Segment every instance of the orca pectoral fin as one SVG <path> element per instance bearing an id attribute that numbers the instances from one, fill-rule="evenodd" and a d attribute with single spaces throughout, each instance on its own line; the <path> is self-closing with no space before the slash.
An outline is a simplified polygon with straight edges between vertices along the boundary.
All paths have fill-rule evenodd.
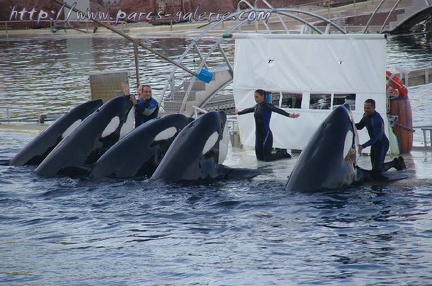
<path id="1" fill-rule="evenodd" d="M 240 180 L 251 179 L 255 177 L 261 173 L 258 169 L 238 168 L 232 168 L 224 165 L 220 165 L 220 171 L 223 177 L 224 178 L 230 180 Z"/>

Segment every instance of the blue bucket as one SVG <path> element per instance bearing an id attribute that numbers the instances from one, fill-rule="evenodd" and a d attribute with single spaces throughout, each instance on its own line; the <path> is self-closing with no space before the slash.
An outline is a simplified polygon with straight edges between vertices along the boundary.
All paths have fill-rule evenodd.
<path id="1" fill-rule="evenodd" d="M 199 73 L 197 74 L 196 75 L 197 78 L 202 81 L 206 83 L 208 83 L 212 80 L 213 76 L 213 73 L 205 69 L 201 69 Z"/>

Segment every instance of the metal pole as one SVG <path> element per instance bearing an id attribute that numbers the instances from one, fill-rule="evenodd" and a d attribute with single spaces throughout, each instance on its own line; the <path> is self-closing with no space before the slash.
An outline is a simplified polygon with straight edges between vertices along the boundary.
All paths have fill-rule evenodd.
<path id="1" fill-rule="evenodd" d="M 357 15 L 356 6 L 356 0 L 354 0 L 354 17 L 358 16 Z"/>
<path id="2" fill-rule="evenodd" d="M 180 64 L 170 59 L 164 55 L 157 51 L 145 45 L 141 42 L 138 42 L 139 47 L 140 46 L 146 50 L 158 56 L 168 62 L 195 76 L 199 75 L 198 74 L 194 72 Z M 136 40 L 138 41 L 138 39 L 135 39 L 128 35 L 114 28 L 107 24 L 96 19 L 90 19 L 94 22 L 118 34 L 132 42 Z M 72 10 L 75 12 L 83 13 L 85 16 L 85 13 L 77 9 L 72 7 L 68 4 L 59 2 L 59 0 L 52 0 L 58 4 L 63 5 L 67 8 Z"/>
<path id="3" fill-rule="evenodd" d="M 381 0 L 381 1 L 377 6 L 373 13 L 370 17 L 364 29 L 363 33 L 367 33 L 367 31 L 371 22 L 373 17 L 375 16 L 377 12 L 385 1 L 386 0 Z"/>
<path id="4" fill-rule="evenodd" d="M 402 0 L 398 0 L 394 5 L 384 21 L 382 26 L 380 30 L 380 33 L 382 33 L 390 17 L 401 1 Z"/>
<path id="5" fill-rule="evenodd" d="M 185 11 L 184 0 L 179 1 L 181 2 L 181 7 L 182 15 L 186 14 L 185 13 Z"/>
<path id="6" fill-rule="evenodd" d="M 139 68 L 138 51 L 138 40 L 136 40 L 133 42 L 134 48 L 135 66 L 136 71 L 136 75 L 137 89 L 140 85 Z"/>

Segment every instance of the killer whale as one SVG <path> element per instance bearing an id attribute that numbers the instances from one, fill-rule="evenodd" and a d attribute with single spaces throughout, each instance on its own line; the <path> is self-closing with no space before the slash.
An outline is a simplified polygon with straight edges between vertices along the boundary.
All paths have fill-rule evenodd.
<path id="1" fill-rule="evenodd" d="M 384 180 L 376 181 L 372 175 L 371 170 L 367 170 L 362 168 L 357 165 L 357 155 L 356 148 L 359 144 L 359 138 L 348 103 L 335 108 L 321 124 L 310 140 L 306 147 L 300 155 L 293 168 L 285 187 L 287 191 L 311 192 L 326 189 L 332 189 L 353 186 L 357 186 L 368 183 L 375 184 L 379 184 L 408 178 L 407 173 L 403 171 L 391 172 L 383 172 Z M 396 163 L 393 161 L 383 164 L 388 164 L 386 170 L 392 167 L 396 167 Z"/>
<path id="2" fill-rule="evenodd" d="M 356 148 L 358 140 L 357 131 L 353 123 L 349 105 L 345 104 L 335 108 L 321 124 L 316 131 L 305 148 L 301 153 L 293 168 L 292 172 L 284 188 L 288 191 L 310 192 L 322 189 L 331 189 L 345 186 L 349 186 L 358 181 L 358 170 L 356 167 L 357 155 Z"/>
<path id="3" fill-rule="evenodd" d="M 73 177 L 77 176 L 88 175 L 90 171 L 90 166 L 108 149 L 133 129 L 134 115 L 134 109 L 129 96 L 120 96 L 110 100 L 89 116 L 74 130 L 59 143 L 38 166 L 34 172 L 40 176 L 51 177 L 64 175 Z"/>
<path id="4" fill-rule="evenodd" d="M 160 180 L 171 183 L 180 182 L 205 182 L 219 179 L 236 178 L 251 178 L 258 174 L 258 170 L 230 168 L 222 164 L 227 156 L 228 148 L 228 129 L 226 125 L 227 121 L 225 112 L 221 111 L 213 111 L 204 114 L 187 125 L 177 136 L 172 143 L 167 152 L 151 177 L 150 180 Z"/>
<path id="5" fill-rule="evenodd" d="M 96 100 L 88 101 L 78 105 L 52 123 L 48 128 L 43 131 L 38 135 L 29 143 L 23 148 L 10 160 L 9 164 L 13 166 L 34 165 L 40 164 L 62 139 L 66 137 L 70 133 L 86 118 L 101 106 L 102 106 L 103 102 L 100 98 Z"/>
<path id="6" fill-rule="evenodd" d="M 123 178 L 134 177 L 151 176 L 170 146 L 173 140 L 184 127 L 194 119 L 181 114 L 169 114 L 157 119 L 151 120 L 137 127 L 113 146 L 95 162 L 89 177 L 96 179 L 103 177 L 108 177 Z"/>

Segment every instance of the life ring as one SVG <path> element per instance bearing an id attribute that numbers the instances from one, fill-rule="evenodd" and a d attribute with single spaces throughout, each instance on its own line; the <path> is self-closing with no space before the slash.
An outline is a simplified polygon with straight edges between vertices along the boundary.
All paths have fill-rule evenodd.
<path id="1" fill-rule="evenodd" d="M 394 97 L 398 97 L 399 95 L 399 90 L 390 86 L 389 84 L 386 84 L 386 92 L 387 96 L 394 98 Z"/>
<path id="2" fill-rule="evenodd" d="M 389 71 L 386 71 L 386 82 L 387 80 L 386 86 L 387 94 L 393 96 L 407 96 L 408 92 L 407 88 L 404 84 L 401 79 Z"/>

